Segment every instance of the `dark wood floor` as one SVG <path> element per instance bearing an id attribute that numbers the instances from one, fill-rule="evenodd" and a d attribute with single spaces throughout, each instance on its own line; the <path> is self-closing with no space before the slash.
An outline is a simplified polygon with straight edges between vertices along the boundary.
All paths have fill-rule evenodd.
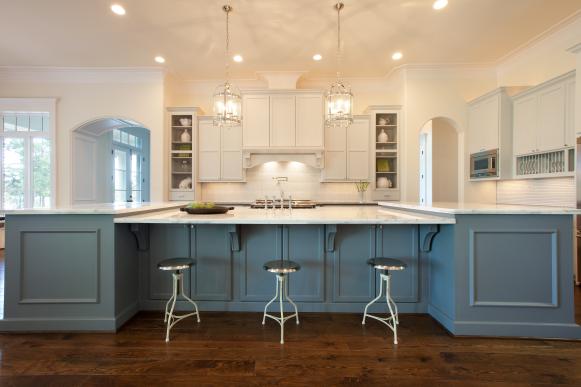
<path id="1" fill-rule="evenodd" d="M 455 386 L 486 386 L 581 385 L 581 342 L 568 341 L 454 338 L 427 315 L 401 315 L 400 344 L 394 347 L 390 336 L 384 327 L 370 320 L 364 328 L 360 323 L 360 314 L 301 314 L 301 325 L 287 324 L 286 345 L 280 346 L 278 325 L 270 320 L 264 328 L 261 324 L 261 315 L 254 313 L 202 313 L 200 325 L 191 320 L 183 321 L 174 328 L 173 340 L 167 345 L 164 341 L 164 327 L 161 313 L 140 313 L 116 334 L 78 333 L 0 334 L 0 385 L 56 386 L 79 385 L 168 385 L 212 386 L 233 385 L 298 385 L 324 386 L 330 385 Z M 578 317 L 581 317 L 581 290 L 576 288 Z"/>

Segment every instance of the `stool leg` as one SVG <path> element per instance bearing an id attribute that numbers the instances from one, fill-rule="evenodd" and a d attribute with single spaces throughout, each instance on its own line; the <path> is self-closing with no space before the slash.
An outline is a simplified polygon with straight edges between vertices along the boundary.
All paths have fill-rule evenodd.
<path id="1" fill-rule="evenodd" d="M 170 331 L 172 324 L 173 313 L 175 308 L 176 299 L 177 297 L 178 287 L 179 275 L 174 273 L 173 274 L 173 293 L 172 297 L 173 299 L 168 317 L 167 323 L 166 338 L 166 342 L 169 342 L 169 337 Z"/>
<path id="2" fill-rule="evenodd" d="M 197 318 L 197 321 L 199 324 L 200 320 L 198 307 L 196 303 L 197 302 L 195 302 L 185 294 L 183 284 L 183 276 L 182 274 L 181 287 L 181 294 L 183 298 L 184 298 L 192 304 L 194 304 L 193 305 L 195 309 L 195 313 Z"/>
<path id="3" fill-rule="evenodd" d="M 264 311 L 262 325 L 265 325 L 265 320 L 267 312 L 267 308 L 278 298 L 278 289 L 279 291 L 278 277 L 275 278 L 276 288 L 276 293 L 274 297 L 267 303 L 264 309 Z"/>
<path id="4" fill-rule="evenodd" d="M 363 320 L 362 321 L 362 325 L 365 325 L 366 315 L 367 317 L 367 311 L 370 305 L 371 305 L 376 302 L 382 297 L 383 291 L 383 279 L 381 278 L 380 282 L 380 286 L 379 295 L 366 305 L 364 312 Z"/>
<path id="5" fill-rule="evenodd" d="M 294 302 L 288 295 L 288 282 L 284 288 L 284 294 L 287 301 L 294 307 L 296 318 L 296 324 L 299 325 L 299 318 L 297 305 Z"/>
<path id="6" fill-rule="evenodd" d="M 397 333 L 397 311 L 395 315 L 394 312 L 390 302 L 391 297 L 390 296 L 390 275 L 386 273 L 385 277 L 386 285 L 386 300 L 390 313 L 392 317 L 392 324 L 394 336 L 394 344 L 398 344 Z"/>
<path id="7" fill-rule="evenodd" d="M 168 314 L 168 310 L 171 303 L 174 298 L 173 294 L 167 302 L 165 307 L 164 322 L 164 323 L 167 322 Z"/>
<path id="8" fill-rule="evenodd" d="M 281 332 L 281 339 L 280 343 L 284 345 L 284 324 L 285 320 L 284 320 L 283 299 L 283 290 L 285 279 L 284 273 L 280 275 L 277 275 L 278 284 L 280 288 L 279 290 L 280 294 L 279 300 L 280 306 L 280 312 L 281 318 L 280 316 L 281 322 L 280 320 Z"/>

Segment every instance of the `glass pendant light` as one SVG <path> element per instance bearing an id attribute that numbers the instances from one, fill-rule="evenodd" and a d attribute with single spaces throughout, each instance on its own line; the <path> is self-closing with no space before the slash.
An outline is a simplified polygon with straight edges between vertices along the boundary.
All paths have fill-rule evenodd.
<path id="1" fill-rule="evenodd" d="M 213 95 L 213 103 L 214 119 L 213 121 L 215 126 L 236 126 L 241 124 L 242 120 L 241 101 L 241 97 L 239 89 L 229 81 L 229 45 L 230 41 L 229 30 L 229 15 L 233 8 L 229 4 L 222 7 L 226 15 L 226 39 L 225 62 L 225 82 L 217 87 Z"/>
<path id="2" fill-rule="evenodd" d="M 353 105 L 353 96 L 351 92 L 350 86 L 343 82 L 340 71 L 341 59 L 341 44 L 340 13 L 344 6 L 343 2 L 337 2 L 334 8 L 337 10 L 337 79 L 329 88 L 325 97 L 326 125 L 333 127 L 348 127 L 353 121 L 353 115 L 352 111 Z"/>

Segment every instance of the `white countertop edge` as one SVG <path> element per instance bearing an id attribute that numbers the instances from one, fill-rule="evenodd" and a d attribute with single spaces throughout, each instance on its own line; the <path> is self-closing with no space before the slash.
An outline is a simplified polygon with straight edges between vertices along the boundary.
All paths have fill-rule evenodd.
<path id="1" fill-rule="evenodd" d="M 222 224 L 226 225 L 231 224 L 239 225 L 250 224 L 267 224 L 278 225 L 282 224 L 301 225 L 324 225 L 328 224 L 345 225 L 363 225 L 386 224 L 424 224 L 428 225 L 435 224 L 456 224 L 455 218 L 436 218 L 424 219 L 420 218 L 406 219 L 394 219 L 386 220 L 376 219 L 372 220 L 364 219 L 359 220 L 357 219 L 348 220 L 342 219 L 323 219 L 319 220 L 303 219 L 286 219 L 282 217 L 265 220 L 261 219 L 243 219 L 239 218 L 227 219 L 215 219 L 201 218 L 201 216 L 192 217 L 190 218 L 184 218 L 176 219 L 168 218 L 160 219 L 127 217 L 117 218 L 113 221 L 118 224 Z"/>
<path id="2" fill-rule="evenodd" d="M 155 203 L 129 203 L 126 205 L 122 205 L 110 203 L 99 204 L 75 205 L 52 208 L 32 208 L 9 210 L 0 210 L 6 215 L 123 215 L 136 214 L 178 208 L 187 204 L 187 202 L 165 202 Z"/>
<path id="3" fill-rule="evenodd" d="M 581 215 L 581 210 L 572 208 L 560 207 L 534 206 L 509 205 L 501 204 L 462 203 L 435 203 L 431 206 L 422 205 L 418 203 L 386 202 L 378 202 L 381 207 L 397 210 L 407 210 L 416 211 L 433 214 L 460 215 L 491 215 L 495 214 L 502 215 Z"/>

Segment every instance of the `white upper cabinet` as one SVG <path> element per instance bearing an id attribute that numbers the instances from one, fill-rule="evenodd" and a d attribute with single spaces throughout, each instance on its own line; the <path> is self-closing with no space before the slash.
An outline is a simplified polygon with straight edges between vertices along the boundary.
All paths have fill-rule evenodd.
<path id="1" fill-rule="evenodd" d="M 207 120 L 200 120 L 198 124 L 198 177 L 199 181 L 216 181 L 220 180 L 220 129 L 214 126 L 212 120 Z"/>
<path id="2" fill-rule="evenodd" d="M 369 150 L 370 142 L 369 138 L 370 134 L 370 125 L 368 116 L 361 116 L 355 118 L 353 123 L 347 128 L 335 127 L 327 127 L 325 130 L 325 167 L 323 173 L 323 181 L 346 181 L 369 180 L 370 160 Z"/>
<path id="3" fill-rule="evenodd" d="M 295 95 L 274 95 L 270 96 L 270 147 L 295 147 Z"/>
<path id="4" fill-rule="evenodd" d="M 270 99 L 268 95 L 243 95 L 243 147 L 259 148 L 264 147 L 269 147 L 270 139 L 270 108 L 269 110 Z"/>
<path id="5" fill-rule="evenodd" d="M 576 143 L 575 118 L 575 92 L 576 94 L 575 85 L 575 80 L 573 79 L 566 82 L 566 108 L 565 113 L 566 117 L 565 128 L 565 140 L 566 146 L 574 146 Z"/>
<path id="6" fill-rule="evenodd" d="M 538 95 L 538 111 L 537 144 L 537 151 L 543 151 L 554 150 L 565 146 L 565 84 L 560 84 L 542 90 Z"/>
<path id="7" fill-rule="evenodd" d="M 296 95 L 296 147 L 308 147 L 323 148 L 323 137 L 324 119 L 323 114 L 324 110 L 323 99 L 322 95 Z"/>
<path id="8" fill-rule="evenodd" d="M 347 128 L 347 180 L 365 180 L 369 179 L 369 138 L 370 126 L 368 118 L 362 119 L 355 119 L 352 125 Z"/>
<path id="9" fill-rule="evenodd" d="M 228 127 L 221 127 L 214 126 L 211 119 L 204 118 L 199 120 L 198 127 L 198 163 L 199 167 L 198 176 L 198 181 L 202 182 L 223 181 L 243 181 L 244 177 L 242 162 L 242 129 L 240 126 Z"/>
<path id="10" fill-rule="evenodd" d="M 322 148 L 324 140 L 323 100 L 321 92 L 292 91 L 277 92 L 243 95 L 243 148 L 249 149 L 256 148 Z"/>
<path id="11" fill-rule="evenodd" d="M 575 75 L 571 72 L 528 90 L 514 97 L 514 152 L 515 156 L 533 153 L 551 151 L 574 146 L 575 142 L 574 123 L 574 101 Z"/>
<path id="12" fill-rule="evenodd" d="M 235 126 L 231 127 L 225 127 L 221 128 L 221 181 L 242 181 L 244 178 L 242 161 L 243 163 L 242 146 L 242 130 L 241 126 Z"/>
<path id="13" fill-rule="evenodd" d="M 468 137 L 470 154 L 499 148 L 500 118 L 500 95 L 496 94 L 470 105 L 469 110 L 469 133 Z"/>
<path id="14" fill-rule="evenodd" d="M 513 126 L 514 144 L 514 155 L 531 153 L 535 151 L 537 147 L 537 122 L 536 118 L 537 102 L 536 96 L 528 96 L 530 97 L 514 100 L 513 113 L 514 122 Z"/>

